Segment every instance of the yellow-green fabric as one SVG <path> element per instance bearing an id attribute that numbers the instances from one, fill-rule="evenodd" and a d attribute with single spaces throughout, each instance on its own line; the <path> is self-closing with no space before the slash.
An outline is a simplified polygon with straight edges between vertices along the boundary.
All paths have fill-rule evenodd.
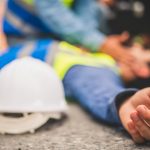
<path id="1" fill-rule="evenodd" d="M 22 0 L 29 5 L 33 5 L 34 0 Z"/>
<path id="2" fill-rule="evenodd" d="M 63 79 L 65 75 L 70 68 L 75 65 L 82 65 L 98 67 L 105 66 L 111 67 L 116 73 L 119 73 L 119 70 L 114 59 L 108 55 L 107 55 L 103 53 L 91 53 L 81 50 L 81 49 L 69 44 L 66 42 L 60 42 L 59 45 L 59 51 L 56 56 L 55 59 L 54 63 L 54 67 L 60 78 Z"/>
<path id="3" fill-rule="evenodd" d="M 61 0 L 64 5 L 68 7 L 71 7 L 73 4 L 74 0 Z"/>
<path id="4" fill-rule="evenodd" d="M 65 6 L 70 7 L 71 7 L 74 1 L 75 0 L 60 0 Z M 29 5 L 33 5 L 34 0 L 22 0 Z"/>

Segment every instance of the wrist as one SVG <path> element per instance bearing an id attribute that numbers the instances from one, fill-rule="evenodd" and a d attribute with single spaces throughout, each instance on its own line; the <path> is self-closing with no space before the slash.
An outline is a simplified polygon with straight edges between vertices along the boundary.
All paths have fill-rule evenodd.
<path id="1" fill-rule="evenodd" d="M 131 104 L 131 96 L 130 98 L 126 99 L 121 105 L 118 111 L 120 120 L 121 120 L 121 122 L 125 129 L 128 130 L 128 126 L 127 123 L 130 119 L 130 115 L 133 109 L 133 106 Z"/>

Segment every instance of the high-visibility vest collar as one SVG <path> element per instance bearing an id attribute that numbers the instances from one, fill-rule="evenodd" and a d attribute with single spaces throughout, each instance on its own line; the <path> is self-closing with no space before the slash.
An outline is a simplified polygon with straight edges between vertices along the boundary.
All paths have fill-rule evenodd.
<path id="1" fill-rule="evenodd" d="M 106 66 L 112 69 L 115 73 L 120 74 L 120 71 L 116 64 L 115 60 L 110 56 L 106 54 L 102 53 L 93 53 L 85 52 L 79 48 L 72 45 L 66 42 L 60 42 L 58 45 L 59 52 L 57 54 L 54 60 L 53 65 L 54 68 L 57 73 L 62 80 L 70 68 L 76 65 L 92 66 L 95 67 L 102 67 Z"/>

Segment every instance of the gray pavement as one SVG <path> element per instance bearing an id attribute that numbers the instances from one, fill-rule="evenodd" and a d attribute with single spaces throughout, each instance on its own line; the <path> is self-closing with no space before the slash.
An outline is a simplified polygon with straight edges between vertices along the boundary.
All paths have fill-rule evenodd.
<path id="1" fill-rule="evenodd" d="M 70 104 L 69 118 L 64 120 L 65 121 L 57 122 L 50 122 L 40 129 L 34 134 L 12 135 L 0 135 L 0 150 L 150 150 L 150 143 L 145 145 L 135 145 L 129 137 L 123 132 L 111 127 L 106 126 L 95 121 L 85 112 L 76 104 Z"/>

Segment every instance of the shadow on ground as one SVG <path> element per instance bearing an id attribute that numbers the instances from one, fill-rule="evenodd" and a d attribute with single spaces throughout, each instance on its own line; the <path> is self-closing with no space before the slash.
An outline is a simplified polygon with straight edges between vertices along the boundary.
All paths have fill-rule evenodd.
<path id="1" fill-rule="evenodd" d="M 78 104 L 71 104 L 70 107 L 69 114 L 69 118 L 66 118 L 58 122 L 53 120 L 54 121 L 49 121 L 46 125 L 39 129 L 36 133 L 32 134 L 15 135 L 0 135 L 0 150 L 149 150 L 150 148 L 150 143 L 149 143 L 145 145 L 135 145 L 132 141 L 125 133 L 106 126 L 92 120 L 81 108 L 76 105 Z"/>

